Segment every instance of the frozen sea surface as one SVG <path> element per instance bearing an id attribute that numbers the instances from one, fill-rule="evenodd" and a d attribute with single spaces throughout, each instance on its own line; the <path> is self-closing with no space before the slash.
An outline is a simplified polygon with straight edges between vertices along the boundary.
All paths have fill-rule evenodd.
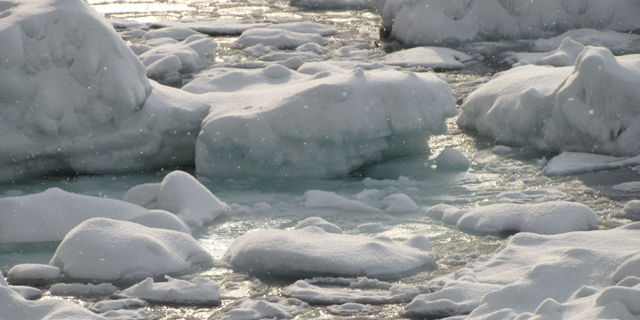
<path id="1" fill-rule="evenodd" d="M 298 278 L 259 276 L 233 272 L 222 258 L 226 250 L 237 237 L 256 229 L 290 229 L 306 218 L 316 216 L 335 224 L 348 233 L 371 236 L 386 235 L 399 243 L 417 234 L 427 235 L 438 258 L 438 270 L 419 272 L 392 283 L 418 286 L 426 284 L 429 280 L 458 270 L 481 255 L 491 253 L 504 243 L 510 234 L 486 234 L 460 230 L 455 226 L 428 217 L 424 211 L 431 206 L 443 204 L 466 208 L 499 203 L 499 193 L 527 189 L 553 188 L 565 193 L 564 201 L 575 201 L 589 206 L 598 215 L 600 229 L 613 228 L 629 221 L 611 217 L 622 211 L 626 201 L 640 194 L 616 191 L 612 187 L 623 182 L 640 180 L 637 172 L 628 169 L 556 178 L 545 177 L 541 168 L 554 155 L 525 148 L 496 147 L 492 142 L 459 130 L 455 124 L 456 118 L 447 119 L 448 133 L 432 137 L 429 143 L 433 154 L 395 159 L 364 167 L 349 175 L 330 180 L 290 179 L 259 180 L 247 179 L 201 179 L 202 183 L 221 200 L 232 206 L 231 212 L 194 231 L 193 236 L 215 259 L 215 267 L 181 278 L 188 281 L 198 276 L 218 283 L 222 305 L 199 307 L 152 303 L 146 306 L 152 319 L 221 319 L 227 316 L 236 300 L 249 297 L 253 299 L 282 297 L 284 288 L 294 283 Z M 370 10 L 308 10 L 292 7 L 285 1 L 218 1 L 182 0 L 157 2 L 144 0 L 132 1 L 88 0 L 99 12 L 111 18 L 131 19 L 143 23 L 184 18 L 227 18 L 263 22 L 316 22 L 334 26 L 340 33 L 330 37 L 329 49 L 334 50 L 356 43 L 369 44 L 374 52 L 390 51 L 401 46 L 396 43 L 386 43 L 379 38 L 380 15 Z M 126 174 L 90 176 L 59 176 L 0 184 L 0 196 L 12 196 L 39 193 L 53 186 L 69 192 L 121 200 L 128 188 L 144 183 L 158 183 L 176 167 L 161 170 Z M 419 212 L 402 213 L 349 211 L 333 208 L 307 208 L 302 205 L 304 193 L 309 190 L 323 190 L 366 203 L 379 201 L 385 194 L 405 193 L 421 208 Z M 437 73 L 451 86 L 458 105 L 477 85 L 487 82 L 498 67 L 490 60 L 468 64 L 463 70 Z M 5 274 L 12 266 L 22 263 L 48 263 L 59 243 L 36 243 L 30 244 L 0 245 L 0 270 Z M 444 148 L 457 148 L 471 160 L 471 169 L 465 173 L 435 170 L 435 158 Z M 252 60 L 233 45 L 238 36 L 214 37 L 219 46 L 213 66 Z M 368 317 L 379 319 L 399 317 L 406 303 L 389 303 L 370 309 Z M 333 313 L 326 306 L 311 305 L 296 316 L 300 319 L 331 318 Z M 85 306 L 100 299 L 96 298 L 66 298 Z M 505 47 L 510 50 L 521 44 L 481 44 L 482 48 Z M 364 223 L 372 224 L 379 223 L 383 228 L 357 228 Z M 52 295 L 43 286 L 45 299 L 63 299 Z M 195 168 L 178 168 L 193 174 Z M 415 67 L 412 71 L 426 71 Z M 379 232 L 362 233 L 358 230 Z M 363 198 L 368 193 L 373 198 Z"/>

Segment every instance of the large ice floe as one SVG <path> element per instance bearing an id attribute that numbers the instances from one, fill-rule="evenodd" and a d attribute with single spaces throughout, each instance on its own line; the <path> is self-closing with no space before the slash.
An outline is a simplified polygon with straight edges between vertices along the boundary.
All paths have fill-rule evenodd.
<path id="1" fill-rule="evenodd" d="M 313 74 L 303 74 L 278 65 L 272 65 L 262 70 L 231 70 L 208 77 L 202 75 L 186 85 L 183 90 L 210 97 L 215 103 L 203 122 L 196 146 L 196 170 L 198 174 L 217 177 L 244 176 L 260 177 L 277 176 L 331 177 L 347 173 L 365 164 L 393 157 L 428 152 L 428 135 L 447 131 L 443 120 L 456 114 L 455 105 L 449 86 L 432 74 L 420 74 L 384 69 L 366 71 L 361 68 L 346 70 L 330 64 L 314 63 Z M 321 71 L 324 67 L 331 71 Z"/>
<path id="2" fill-rule="evenodd" d="M 573 67 L 522 66 L 501 73 L 469 95 L 462 106 L 462 113 L 457 121 L 458 127 L 476 129 L 480 134 L 492 137 L 503 143 L 521 145 L 529 144 L 543 150 L 562 151 L 576 151 L 628 156 L 640 153 L 640 141 L 636 138 L 640 132 L 640 94 L 637 89 L 637 84 L 640 80 L 640 54 L 615 57 L 608 49 L 588 46 L 579 54 Z"/>
<path id="3" fill-rule="evenodd" d="M 171 230 L 149 228 L 136 223 L 102 218 L 93 218 L 82 223 L 69 232 L 60 244 L 49 264 L 60 268 L 63 276 L 74 279 L 79 279 L 109 281 L 131 281 L 148 277 L 185 272 L 197 267 L 212 263 L 212 257 L 197 241 L 188 234 Z"/>
<path id="4" fill-rule="evenodd" d="M 451 274 L 432 280 L 429 284 L 436 292 L 417 296 L 405 309 L 405 315 L 415 317 L 437 318 L 469 313 L 465 319 L 635 319 L 640 311 L 640 280 L 638 247 L 640 243 L 638 223 L 604 231 L 574 232 L 557 235 L 538 235 L 530 233 L 522 233 L 514 236 L 494 254 L 481 257 L 463 269 Z"/>
<path id="5" fill-rule="evenodd" d="M 402 243 L 397 243 L 384 235 L 373 238 L 353 235 L 330 233 L 314 225 L 300 229 L 290 230 L 260 230 L 246 234 L 236 239 L 227 250 L 224 257 L 235 269 L 261 274 L 272 274 L 293 276 L 316 275 L 320 274 L 393 278 L 421 269 L 436 269 L 435 255 L 431 250 L 429 241 L 425 236 L 417 235 Z"/>
<path id="6" fill-rule="evenodd" d="M 592 0 L 534 1 L 506 0 L 463 0 L 459 1 L 437 0 L 420 0 L 416 1 L 386 0 L 381 5 L 381 12 L 384 27 L 389 30 L 391 37 L 408 45 L 428 45 L 454 43 L 462 41 L 502 39 L 507 38 L 537 38 L 554 36 L 561 32 L 572 29 L 587 28 L 621 31 L 631 31 L 640 29 L 640 22 L 637 18 L 640 14 L 640 7 L 635 0 L 622 0 L 614 2 Z"/>

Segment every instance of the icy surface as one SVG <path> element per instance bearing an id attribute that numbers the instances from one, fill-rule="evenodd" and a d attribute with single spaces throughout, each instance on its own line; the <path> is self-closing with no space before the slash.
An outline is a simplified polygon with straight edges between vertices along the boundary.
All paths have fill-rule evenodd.
<path id="1" fill-rule="evenodd" d="M 463 62 L 471 61 L 472 57 L 464 53 L 447 48 L 431 47 L 418 47 L 394 52 L 377 61 L 387 65 L 405 67 L 420 67 L 438 69 L 453 70 L 465 68 Z"/>
<path id="2" fill-rule="evenodd" d="M 88 310 L 72 302 L 61 300 L 55 300 L 51 299 L 45 300 L 29 301 L 25 299 L 18 293 L 5 286 L 0 286 L 0 313 L 3 319 L 11 320 L 26 319 L 50 319 L 54 320 L 71 319 L 103 320 L 107 319 Z"/>
<path id="3" fill-rule="evenodd" d="M 60 296 L 92 297 L 108 296 L 112 294 L 119 289 L 113 285 L 109 283 L 94 284 L 70 283 L 57 283 L 52 285 L 49 291 L 51 295 Z"/>
<path id="4" fill-rule="evenodd" d="M 452 148 L 445 148 L 435 159 L 438 170 L 463 171 L 467 171 L 470 167 L 471 163 L 467 157 L 463 153 L 456 149 Z"/>
<path id="5" fill-rule="evenodd" d="M 60 277 L 60 269 L 53 266 L 37 264 L 20 264 L 11 268 L 7 274 L 7 281 L 12 284 L 48 284 Z"/>
<path id="6" fill-rule="evenodd" d="M 198 32 L 213 36 L 230 35 L 239 35 L 243 32 L 251 28 L 263 28 L 269 26 L 271 23 L 258 23 L 251 21 L 225 18 L 209 19 L 204 18 L 194 19 L 184 18 L 186 19 L 155 21 L 150 25 L 152 28 L 179 27 L 192 29 Z"/>
<path id="7" fill-rule="evenodd" d="M 153 278 L 149 278 L 122 291 L 122 294 L 152 302 L 190 304 L 220 304 L 220 296 L 218 290 L 218 286 L 213 282 L 207 279 L 197 277 L 193 279 L 193 282 L 167 277 L 167 282 L 154 282 Z"/>
<path id="8" fill-rule="evenodd" d="M 357 200 L 351 200 L 332 192 L 317 190 L 306 191 L 303 197 L 304 200 L 303 205 L 308 208 L 336 208 L 347 211 L 379 211 L 379 209 L 367 205 Z"/>
<path id="9" fill-rule="evenodd" d="M 298 32 L 281 29 L 261 28 L 263 29 L 250 29 L 242 33 L 242 35 L 236 40 L 237 47 L 244 48 L 260 44 L 267 46 L 273 46 L 282 49 L 291 49 L 307 43 L 314 43 L 322 45 L 325 45 L 329 42 L 319 34 L 315 33 Z"/>
<path id="10" fill-rule="evenodd" d="M 127 281 L 171 273 L 183 272 L 195 266 L 212 262 L 212 257 L 190 235 L 170 230 L 148 228 L 138 224 L 102 218 L 94 218 L 86 221 L 76 227 L 67 234 L 59 246 L 51 261 L 51 265 L 59 267 L 65 277 L 77 279 L 102 280 L 123 280 Z"/>
<path id="11" fill-rule="evenodd" d="M 497 204 L 459 210 L 452 206 L 438 205 L 427 210 L 427 214 L 448 223 L 456 224 L 458 227 L 477 231 L 494 233 L 513 230 L 545 234 L 555 234 L 576 231 L 598 230 L 598 220 L 596 214 L 588 207 L 582 204 L 567 202 L 553 201 L 536 204 Z"/>
<path id="12" fill-rule="evenodd" d="M 224 319 L 231 320 L 248 320 L 269 318 L 284 319 L 289 319 L 293 318 L 309 306 L 300 300 L 292 298 L 287 299 L 285 298 L 270 299 L 270 301 L 264 300 L 256 300 L 245 298 L 243 298 L 236 303 L 233 308 L 229 311 L 229 315 Z"/>
<path id="13" fill-rule="evenodd" d="M 551 159 L 544 168 L 544 174 L 550 176 L 561 176 L 599 171 L 616 169 L 629 166 L 635 166 L 640 164 L 640 156 L 630 157 L 618 157 L 595 154 L 588 153 L 568 152 L 564 152 L 559 155 Z"/>
<path id="14" fill-rule="evenodd" d="M 138 308 L 143 307 L 147 304 L 145 301 L 135 298 L 126 298 L 128 299 L 111 300 L 101 301 L 94 304 L 90 307 L 90 311 L 91 310 L 98 313 L 103 313 L 108 312 L 114 310 L 118 310 L 128 308 Z"/>
<path id="15" fill-rule="evenodd" d="M 507 202 L 525 204 L 523 203 L 540 202 L 544 202 L 548 201 L 561 200 L 566 198 L 569 196 L 567 194 L 556 189 L 547 189 L 544 188 L 540 189 L 532 189 L 528 190 L 516 191 L 503 192 L 497 195 L 497 200 L 501 202 Z"/>
<path id="16" fill-rule="evenodd" d="M 294 230 L 261 230 L 249 233 L 236 239 L 226 252 L 224 258 L 235 268 L 241 270 L 250 270 L 255 273 L 264 273 L 290 275 L 307 274 L 363 275 L 375 277 L 396 277 L 419 268 L 435 268 L 435 257 L 428 246 L 428 240 L 423 236 L 416 236 L 408 240 L 406 244 L 399 244 L 387 237 L 382 236 L 375 238 L 342 234 L 328 233 L 317 227 L 311 226 L 302 229 Z"/>

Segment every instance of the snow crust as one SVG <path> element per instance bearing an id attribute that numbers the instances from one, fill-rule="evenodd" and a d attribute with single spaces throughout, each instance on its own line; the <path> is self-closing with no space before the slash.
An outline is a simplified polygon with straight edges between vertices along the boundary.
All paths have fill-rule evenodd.
<path id="1" fill-rule="evenodd" d="M 307 304 L 297 299 L 291 298 L 274 298 L 267 300 L 256 300 L 245 298 L 239 300 L 229 312 L 229 315 L 224 319 L 231 320 L 249 320 L 270 318 L 283 319 L 289 319 L 293 318 L 298 314 L 304 311 L 308 306 Z"/>
<path id="2" fill-rule="evenodd" d="M 576 1 L 541 1 L 489 0 L 471 1 L 421 0 L 409 2 L 398 0 L 386 0 L 381 5 L 380 10 L 385 28 L 390 31 L 390 37 L 410 46 L 451 44 L 467 41 L 537 38 L 551 37 L 568 30 L 586 28 L 620 31 L 640 30 L 640 22 L 637 18 L 640 14 L 640 8 L 634 0 L 622 0 L 614 3 L 594 0 Z"/>
<path id="3" fill-rule="evenodd" d="M 378 61 L 387 65 L 404 67 L 408 68 L 415 67 L 433 68 L 439 70 L 455 70 L 465 68 L 464 62 L 470 61 L 472 57 L 464 53 L 452 49 L 437 47 L 417 47 L 394 52 L 386 55 Z"/>
<path id="4" fill-rule="evenodd" d="M 613 56 L 608 49 L 588 46 L 579 54 L 574 67 L 564 67 L 522 66 L 497 74 L 493 79 L 476 90 L 467 98 L 462 106 L 462 112 L 457 122 L 459 127 L 475 129 L 481 134 L 495 138 L 501 143 L 521 145 L 532 145 L 543 150 L 592 152 L 614 155 L 637 155 L 640 151 L 640 143 L 635 138 L 640 130 L 637 105 L 640 101 L 640 95 L 635 88 L 640 80 L 640 55 Z"/>
<path id="5" fill-rule="evenodd" d="M 466 268 L 432 281 L 428 286 L 442 289 L 433 293 L 418 296 L 404 309 L 407 315 L 415 317 L 444 317 L 460 314 L 469 314 L 465 319 L 514 319 L 518 318 L 539 319 L 553 318 L 574 319 L 633 319 L 638 312 L 638 301 L 635 297 L 640 293 L 638 267 L 638 224 L 632 224 L 624 227 L 605 231 L 573 232 L 557 235 L 538 235 L 530 233 L 521 233 L 514 236 L 494 254 L 480 257 Z"/>
<path id="6" fill-rule="evenodd" d="M 24 284 L 31 284 L 29 285 L 37 284 L 41 285 L 53 282 L 60 277 L 60 269 L 56 267 L 47 265 L 37 264 L 19 264 L 10 269 L 7 274 L 7 282 L 17 285 Z"/>
<path id="7" fill-rule="evenodd" d="M 198 137 L 196 153 L 196 171 L 199 175 L 221 177 L 247 176 L 258 177 L 332 177 L 345 174 L 365 164 L 388 158 L 428 152 L 427 136 L 445 131 L 444 118 L 456 115 L 455 106 L 449 86 L 432 74 L 414 74 L 382 69 L 366 71 L 362 69 L 321 72 L 310 75 L 288 70 L 281 65 L 272 65 L 262 70 L 244 70 L 230 71 L 211 77 L 199 77 L 185 86 L 183 90 L 210 97 L 215 103 L 202 124 L 202 130 Z"/>
<path id="8" fill-rule="evenodd" d="M 218 286 L 210 280 L 198 277 L 194 278 L 194 282 L 171 278 L 167 276 L 167 282 L 156 282 L 150 277 L 122 291 L 122 294 L 133 297 L 152 302 L 167 303 L 216 305 L 220 303 L 220 296 L 218 290 Z"/>
<path id="9" fill-rule="evenodd" d="M 574 231 L 598 230 L 598 220 L 596 214 L 588 207 L 583 204 L 559 201 L 533 204 L 497 204 L 459 210 L 455 207 L 441 204 L 427 210 L 427 214 L 448 223 L 456 224 L 458 227 L 483 232 L 495 233 L 513 230 L 543 234 L 556 234 Z"/>
<path id="10" fill-rule="evenodd" d="M 236 239 L 227 250 L 224 257 L 236 270 L 250 270 L 255 273 L 263 273 L 287 275 L 326 274 L 379 277 L 397 277 L 420 268 L 436 269 L 435 255 L 431 252 L 428 239 L 421 235 L 413 237 L 402 244 L 395 243 L 392 239 L 384 236 L 373 238 L 353 235 L 329 233 L 315 226 L 310 226 L 302 229 L 292 230 L 260 230 L 246 234 Z"/>
<path id="11" fill-rule="evenodd" d="M 82 223 L 69 232 L 62 241 L 51 260 L 50 264 L 60 268 L 64 276 L 75 279 L 104 280 L 102 281 L 121 280 L 128 281 L 165 274 L 183 272 L 200 265 L 212 263 L 212 256 L 203 248 L 190 235 L 176 231 L 150 228 L 134 223 L 103 218 L 93 218 Z"/>

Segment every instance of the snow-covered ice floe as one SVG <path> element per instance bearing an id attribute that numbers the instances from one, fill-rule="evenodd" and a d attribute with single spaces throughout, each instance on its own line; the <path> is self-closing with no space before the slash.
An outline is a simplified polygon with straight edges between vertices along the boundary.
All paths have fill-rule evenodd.
<path id="1" fill-rule="evenodd" d="M 69 232 L 60 244 L 49 264 L 59 267 L 62 271 L 62 275 L 68 278 L 107 281 L 114 281 L 118 280 L 129 281 L 161 275 L 186 272 L 194 268 L 212 263 L 212 257 L 194 238 L 185 233 L 169 230 L 150 228 L 134 223 L 103 218 L 93 218 L 82 223 Z"/>
<path id="2" fill-rule="evenodd" d="M 167 282 L 154 282 L 153 278 L 149 277 L 141 282 L 134 285 L 122 291 L 122 295 L 139 298 L 146 301 L 162 303 L 192 304 L 201 305 L 216 305 L 220 303 L 220 296 L 217 284 L 207 279 L 196 277 L 193 282 L 167 277 Z"/>
<path id="3" fill-rule="evenodd" d="M 594 152 L 604 154 L 630 156 L 640 153 L 640 140 L 636 139 L 640 132 L 640 92 L 636 89 L 640 79 L 640 55 L 613 56 L 608 49 L 587 46 L 579 55 L 573 67 L 522 66 L 501 73 L 469 95 L 462 106 L 462 113 L 457 121 L 458 127 L 476 129 L 480 134 L 492 137 L 504 144 L 532 145 L 542 150 Z"/>
<path id="4" fill-rule="evenodd" d="M 375 9 L 379 8 L 382 2 L 381 0 L 289 0 L 289 4 L 296 7 L 316 9 Z"/>
<path id="5" fill-rule="evenodd" d="M 97 297 L 108 296 L 116 292 L 118 289 L 117 287 L 109 283 L 92 284 L 72 283 L 56 283 L 50 287 L 49 291 L 51 295 L 58 296 L 65 296 L 88 297 Z"/>
<path id="6" fill-rule="evenodd" d="M 444 317 L 460 314 L 468 314 L 467 319 L 635 319 L 640 309 L 640 257 L 637 249 L 640 244 L 639 227 L 638 223 L 604 231 L 574 232 L 557 235 L 538 235 L 530 233 L 522 233 L 514 236 L 494 254 L 481 257 L 464 269 L 431 281 L 428 286 L 441 289 L 435 292 L 418 296 L 405 309 L 406 315 L 414 317 Z"/>
<path id="7" fill-rule="evenodd" d="M 178 20 L 168 20 L 156 21 L 150 24 L 151 28 L 181 27 L 191 29 L 200 33 L 207 34 L 213 36 L 239 35 L 246 30 L 253 28 L 263 28 L 272 24 L 270 23 L 262 23 L 253 21 L 233 19 L 231 18 L 216 18 L 210 19 L 204 18 L 194 19 L 185 18 Z"/>
<path id="8" fill-rule="evenodd" d="M 301 229 L 291 230 L 260 230 L 246 234 L 236 239 L 225 253 L 224 258 L 237 270 L 250 271 L 257 274 L 287 275 L 302 276 L 314 274 L 322 274 L 392 278 L 397 278 L 417 270 L 437 268 L 435 261 L 435 255 L 431 250 L 428 238 L 421 235 L 415 236 L 402 243 L 397 243 L 384 235 L 373 238 L 353 235 L 329 233 L 318 227 L 310 226 Z"/>
<path id="9" fill-rule="evenodd" d="M 497 200 L 501 202 L 519 203 L 521 204 L 535 202 L 544 202 L 549 201 L 562 200 L 567 198 L 570 196 L 565 193 L 556 189 L 550 188 L 542 188 L 540 189 L 534 189 L 515 191 L 511 191 L 503 192 L 497 195 Z"/>
<path id="10" fill-rule="evenodd" d="M 595 154 L 574 152 L 563 152 L 551 159 L 543 169 L 543 173 L 548 176 L 557 176 L 574 175 L 607 170 L 611 170 L 640 165 L 640 156 L 628 157 L 619 157 Z"/>
<path id="11" fill-rule="evenodd" d="M 365 164 L 384 159 L 428 152 L 428 135 L 447 131 L 443 120 L 456 114 L 455 104 L 449 85 L 432 74 L 403 72 L 387 69 L 364 70 L 360 68 L 346 70 L 327 64 L 332 71 L 319 71 L 320 63 L 315 63 L 317 73 L 307 74 L 291 71 L 281 65 L 272 65 L 262 70 L 242 70 L 230 71 L 210 77 L 198 77 L 182 89 L 210 98 L 213 104 L 208 116 L 204 119 L 196 150 L 196 172 L 201 175 L 222 177 L 241 176 L 264 177 L 333 177 L 345 174 Z"/>
<path id="12" fill-rule="evenodd" d="M 577 1 L 529 1 L 507 0 L 463 0 L 459 1 L 431 0 L 406 1 L 400 0 L 386 0 L 381 3 L 381 13 L 384 27 L 389 31 L 392 38 L 409 45 L 438 45 L 463 41 L 480 40 L 537 38 L 554 36 L 561 32 L 572 29 L 587 28 L 620 31 L 631 31 L 640 29 L 640 8 L 635 0 L 623 0 L 611 2 L 593 0 Z"/>
<path id="13" fill-rule="evenodd" d="M 470 61 L 472 57 L 464 53 L 447 48 L 431 47 L 418 47 L 399 51 L 388 54 L 377 61 L 387 65 L 405 67 L 417 67 L 432 68 L 438 70 L 455 70 L 465 68 L 464 62 Z"/>
<path id="14" fill-rule="evenodd" d="M 325 45 L 329 42 L 323 36 L 317 33 L 310 33 L 291 31 L 283 29 L 262 28 L 260 29 L 250 29 L 242 33 L 242 34 L 236 41 L 236 45 L 240 48 L 244 48 L 260 44 L 267 46 L 273 46 L 282 49 L 292 49 L 307 43 L 315 43 L 321 45 Z"/>
<path id="15" fill-rule="evenodd" d="M 303 312 L 309 306 L 304 302 L 294 298 L 283 298 L 271 297 L 264 300 L 256 300 L 245 298 L 241 299 L 237 302 L 233 306 L 225 320 L 247 320 L 271 318 L 280 319 L 290 319 Z"/>
<path id="16" fill-rule="evenodd" d="M 562 45 L 566 38 L 570 39 L 585 46 L 589 45 L 592 46 L 604 47 L 610 50 L 616 54 L 635 53 L 640 47 L 640 35 L 626 32 L 618 32 L 610 30 L 603 31 L 594 29 L 584 28 L 567 31 L 558 36 L 546 39 L 540 39 L 534 40 L 532 50 L 537 51 L 551 51 L 556 49 Z"/>
<path id="17" fill-rule="evenodd" d="M 43 285 L 53 283 L 60 277 L 61 273 L 60 269 L 54 266 L 39 264 L 20 264 L 12 267 L 7 274 L 7 281 L 10 283 L 19 285 L 23 284 L 36 285 Z"/>
<path id="18" fill-rule="evenodd" d="M 598 220 L 596 215 L 589 207 L 578 203 L 557 201 L 532 204 L 497 204 L 471 208 L 462 210 L 452 206 L 441 204 L 428 209 L 427 214 L 432 217 L 456 225 L 461 228 L 468 229 L 480 232 L 497 233 L 507 231 L 519 231 L 543 234 L 556 234 L 574 231 L 598 230 Z"/>

